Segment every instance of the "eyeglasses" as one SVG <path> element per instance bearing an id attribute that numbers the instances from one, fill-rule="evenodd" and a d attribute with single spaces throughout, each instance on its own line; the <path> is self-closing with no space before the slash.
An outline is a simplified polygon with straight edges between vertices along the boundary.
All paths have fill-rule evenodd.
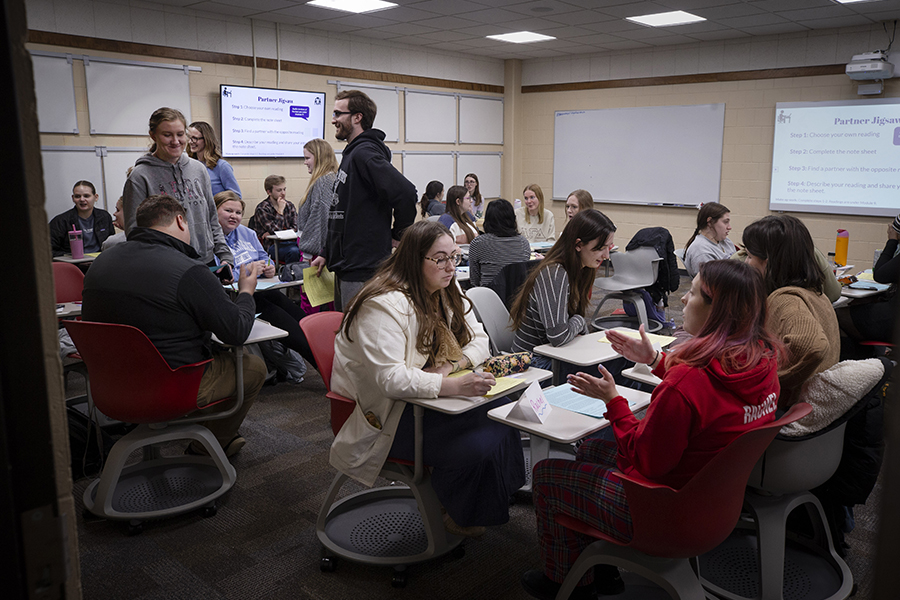
<path id="1" fill-rule="evenodd" d="M 462 254 L 458 252 L 447 256 L 443 256 L 439 258 L 435 258 L 426 256 L 425 259 L 434 262 L 439 269 L 446 269 L 449 263 L 455 268 L 460 264 L 462 259 Z"/>
<path id="2" fill-rule="evenodd" d="M 332 112 L 333 118 L 338 118 L 343 115 L 351 115 L 355 113 L 352 111 L 340 111 L 336 110 Z"/>
<path id="3" fill-rule="evenodd" d="M 189 140 L 193 142 L 198 142 L 203 140 L 204 138 L 201 136 L 189 136 Z"/>

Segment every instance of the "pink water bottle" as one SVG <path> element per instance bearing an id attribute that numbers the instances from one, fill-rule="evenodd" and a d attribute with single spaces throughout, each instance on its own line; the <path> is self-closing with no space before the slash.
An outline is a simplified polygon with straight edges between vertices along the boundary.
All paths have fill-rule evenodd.
<path id="1" fill-rule="evenodd" d="M 73 224 L 73 230 L 68 232 L 68 236 L 71 254 L 73 259 L 79 259 L 84 258 L 83 241 L 83 235 L 81 230 L 75 229 Z"/>
<path id="2" fill-rule="evenodd" d="M 848 262 L 847 258 L 848 254 L 849 236 L 849 231 L 842 229 L 838 229 L 837 231 L 835 255 L 835 263 L 840 266 L 846 266 Z"/>

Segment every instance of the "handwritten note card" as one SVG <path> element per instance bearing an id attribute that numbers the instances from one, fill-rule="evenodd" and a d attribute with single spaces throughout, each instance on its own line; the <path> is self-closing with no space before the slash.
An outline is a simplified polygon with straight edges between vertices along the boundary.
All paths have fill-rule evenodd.
<path id="1" fill-rule="evenodd" d="M 540 386 L 539 382 L 534 381 L 526 390 L 520 399 L 510 411 L 508 416 L 530 422 L 543 423 L 545 422 L 552 409 Z"/>

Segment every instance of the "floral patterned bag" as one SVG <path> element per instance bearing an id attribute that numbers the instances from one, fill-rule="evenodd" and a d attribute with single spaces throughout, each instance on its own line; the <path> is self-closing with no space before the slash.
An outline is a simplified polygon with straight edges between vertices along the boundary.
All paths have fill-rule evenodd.
<path id="1" fill-rule="evenodd" d="M 529 352 L 521 352 L 517 353 L 507 354 L 492 357 L 486 360 L 483 365 L 483 370 L 492 374 L 496 377 L 501 377 L 523 372 L 530 367 L 532 360 L 532 354 Z"/>

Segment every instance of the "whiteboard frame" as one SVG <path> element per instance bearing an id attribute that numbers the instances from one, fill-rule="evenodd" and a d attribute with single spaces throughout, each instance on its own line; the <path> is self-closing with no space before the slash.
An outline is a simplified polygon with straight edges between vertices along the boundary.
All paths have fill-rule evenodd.
<path id="1" fill-rule="evenodd" d="M 394 142 L 399 143 L 400 139 L 400 103 L 399 99 L 403 88 L 395 86 L 381 86 L 352 82 L 337 80 L 339 81 L 330 81 L 327 83 L 336 85 L 337 92 L 340 93 L 344 89 L 350 89 L 392 91 L 396 93 L 396 98 L 393 104 L 391 113 L 392 117 L 387 124 L 378 121 L 378 116 L 383 116 L 385 111 L 381 110 L 383 108 L 375 98 L 372 98 L 379 107 L 373 127 L 377 128 L 385 133 L 385 142 Z"/>
<path id="2" fill-rule="evenodd" d="M 417 194 L 418 199 L 425 192 L 425 188 L 430 181 L 435 180 L 441 181 L 444 185 L 445 191 L 453 184 L 456 166 L 455 155 L 455 151 L 401 151 L 402 165 L 402 172 L 405 177 L 416 186 Z M 426 176 L 423 181 L 413 173 L 408 172 L 410 166 L 408 159 L 429 157 L 449 158 L 449 175 L 445 176 L 444 173 L 436 173 Z"/>
<path id="3" fill-rule="evenodd" d="M 41 146 L 41 151 L 45 198 L 44 207 L 49 221 L 58 214 L 70 209 L 73 205 L 71 199 L 72 190 L 71 186 L 76 182 L 82 180 L 92 181 L 100 197 L 100 201 L 96 206 L 108 211 L 108 204 L 104 185 L 101 154 L 103 146 Z M 79 154 L 96 161 L 96 170 L 90 173 L 83 172 L 60 174 L 58 170 L 49 168 L 44 163 L 45 153 L 64 155 L 69 154 Z"/>
<path id="4" fill-rule="evenodd" d="M 77 119 L 77 102 L 75 88 L 73 62 L 75 56 L 71 54 L 39 51 L 30 51 L 34 75 L 39 129 L 39 133 L 57 133 L 78 135 L 79 131 Z M 63 89 L 56 93 L 39 93 L 40 87 L 51 82 L 39 76 L 35 58 L 65 60 L 68 67 L 68 77 L 63 85 Z M 53 88 L 61 82 L 55 79 L 49 87 Z M 71 104 L 64 99 L 69 97 Z"/>
<path id="5" fill-rule="evenodd" d="M 458 94 L 452 93 L 406 89 L 404 100 L 404 117 L 405 143 L 433 143 L 456 144 L 458 140 Z M 433 119 L 432 115 L 438 112 L 417 103 L 421 96 L 451 97 L 455 106 L 452 111 L 448 110 L 447 113 L 453 116 L 452 126 L 448 120 Z M 440 129 L 434 132 L 428 131 L 426 135 L 422 135 L 424 129 L 420 120 L 428 119 L 429 125 L 440 124 Z M 429 134 L 437 136 L 432 139 L 426 139 Z M 411 102 L 410 97 L 416 98 L 418 101 Z"/>
<path id="6" fill-rule="evenodd" d="M 505 103 L 502 97 L 479 96 L 458 94 L 458 144 L 485 144 L 504 145 L 504 123 Z M 480 102 L 499 102 L 500 106 L 499 119 L 496 114 L 482 115 L 490 120 L 488 124 L 499 123 L 499 140 L 495 138 L 473 139 L 464 139 L 468 135 L 477 135 L 477 132 L 490 132 L 489 128 L 481 121 L 477 120 L 469 127 L 467 119 L 463 116 L 470 114 L 464 110 L 464 100 L 470 100 Z M 483 116 L 476 112 L 472 117 Z"/>
<path id="7" fill-rule="evenodd" d="M 484 199 L 495 199 L 501 197 L 502 187 L 502 176 L 503 172 L 502 165 L 503 152 L 456 152 L 456 180 L 458 185 L 463 185 L 463 181 L 467 172 L 473 172 L 478 175 L 479 185 L 479 189 Z M 460 157 L 475 157 L 477 156 L 497 157 L 498 162 L 496 175 L 492 172 L 486 176 L 484 169 L 472 169 L 460 167 Z M 486 188 L 485 185 L 489 185 L 494 177 L 496 180 L 496 194 L 486 193 L 492 191 L 490 188 Z"/>

